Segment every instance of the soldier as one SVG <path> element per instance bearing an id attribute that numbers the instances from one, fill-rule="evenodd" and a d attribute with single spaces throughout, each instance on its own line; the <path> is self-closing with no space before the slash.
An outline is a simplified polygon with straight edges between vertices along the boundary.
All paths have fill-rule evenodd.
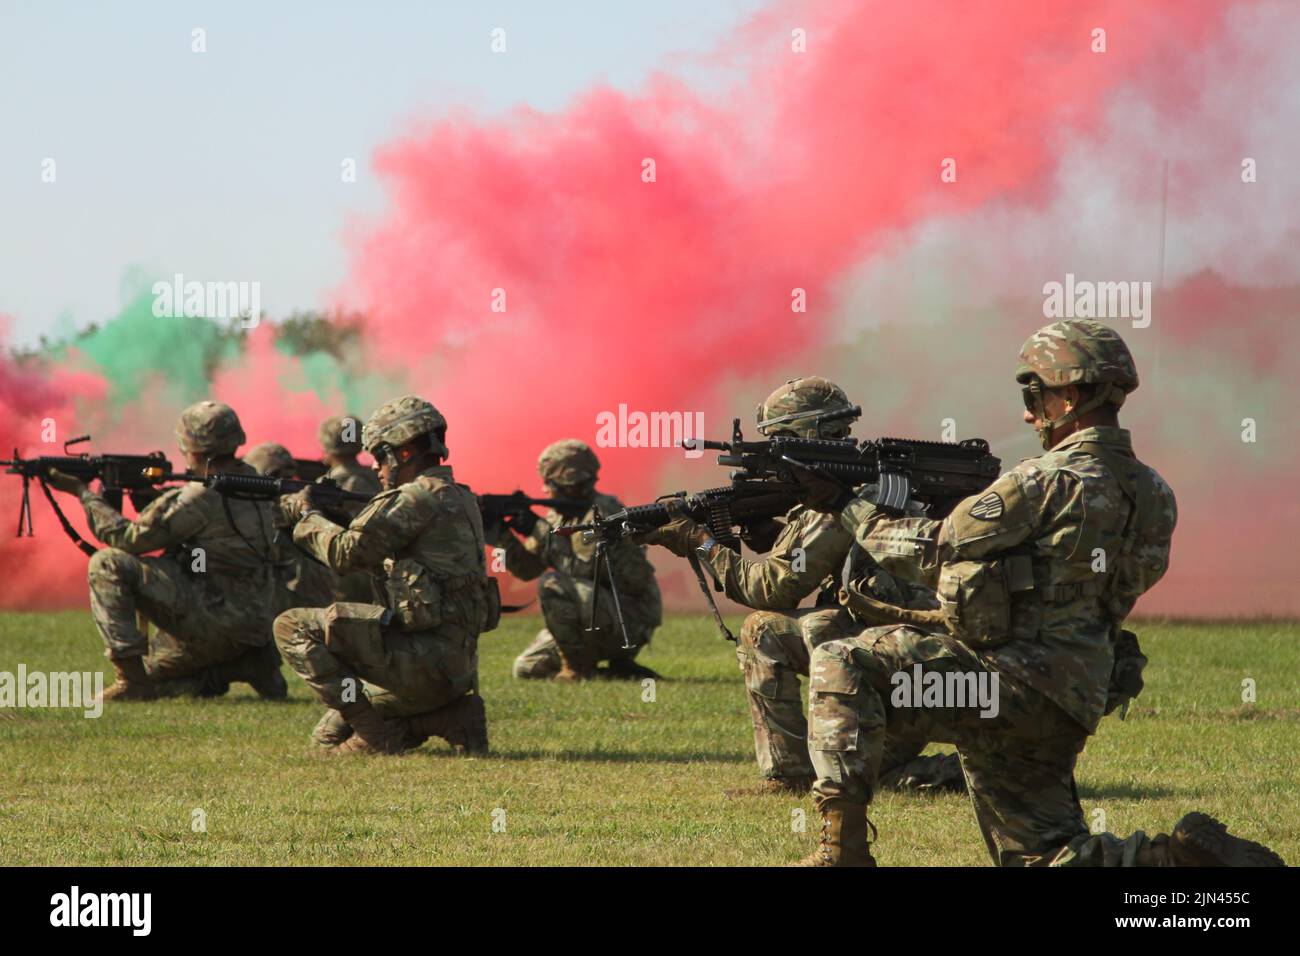
<path id="1" fill-rule="evenodd" d="M 606 579 L 592 585 L 594 546 L 579 538 L 551 534 L 558 526 L 591 521 L 597 508 L 605 516 L 624 508 L 615 497 L 595 491 L 600 463 L 589 445 L 570 438 L 553 443 L 541 453 L 537 467 L 551 496 L 581 501 L 583 506 L 566 515 L 553 510 L 541 519 L 529 512 L 521 519 L 503 519 L 503 525 L 523 539 L 507 534 L 500 535 L 507 571 L 525 580 L 539 579 L 539 597 L 545 626 L 514 663 L 514 677 L 574 681 L 599 676 L 623 679 L 655 678 L 654 672 L 635 663 L 635 657 L 662 621 L 662 602 L 653 567 L 645 556 L 645 548 L 626 539 L 608 546 L 609 563 L 615 581 L 630 648 L 624 648 L 623 634 L 615 618 L 613 598 Z M 595 631 L 587 631 L 594 600 L 596 607 Z M 607 669 L 596 669 L 600 661 L 609 661 Z"/>
<path id="2" fill-rule="evenodd" d="M 813 651 L 809 743 L 817 778 L 812 792 L 823 819 L 819 848 L 805 863 L 813 865 L 872 865 L 865 808 L 873 796 L 885 736 L 956 743 L 987 849 L 997 865 L 1282 865 L 1267 847 L 1239 838 L 1207 814 L 1189 813 L 1166 836 L 1090 834 L 1078 800 L 1073 777 L 1076 758 L 1103 715 L 1118 702 L 1112 687 L 1117 643 L 1136 640 L 1120 627 L 1137 599 L 1165 574 L 1176 517 L 1175 496 L 1160 475 L 1134 457 L 1129 432 L 1119 427 L 1117 410 L 1139 382 L 1132 356 L 1116 331 L 1091 320 L 1055 322 L 1034 334 L 1022 349 L 1016 377 L 1023 387 L 1026 422 L 1034 426 L 1047 453 L 1023 462 L 939 522 L 921 517 L 891 517 L 871 502 L 875 489 L 864 487 L 858 497 L 811 472 L 801 475 L 803 501 L 820 510 L 840 513 L 843 526 L 887 570 L 937 588 L 941 606 L 930 626 L 877 626 L 822 644 Z M 915 687 L 982 686 L 994 688 L 994 709 L 942 692 L 918 707 Z M 900 675 L 914 691 L 899 695 Z"/>
<path id="3" fill-rule="evenodd" d="M 274 541 L 276 589 L 275 614 L 296 607 L 326 607 L 335 600 L 336 576 L 325 565 L 303 553 L 292 542 L 293 510 L 286 514 L 281 506 L 272 510 L 276 531 Z M 261 476 L 280 478 L 295 478 L 297 464 L 291 452 L 283 445 L 273 442 L 264 442 L 252 448 L 243 458 Z"/>
<path id="4" fill-rule="evenodd" d="M 477 640 L 480 633 L 495 628 L 500 611 L 495 582 L 486 575 L 483 530 L 475 496 L 467 486 L 456 483 L 446 459 L 446 421 L 432 404 L 410 395 L 382 405 L 364 426 L 361 440 L 375 460 L 384 490 L 343 529 L 314 508 L 310 488 L 283 500 L 287 510 L 295 510 L 294 540 L 337 572 L 370 571 L 382 580 L 382 604 L 340 602 L 323 609 L 303 608 L 283 612 L 274 623 L 275 640 L 285 658 L 329 709 L 312 735 L 332 753 L 397 753 L 436 735 L 468 753 L 485 754 L 488 746 L 485 708 L 477 690 Z"/>
<path id="5" fill-rule="evenodd" d="M 92 555 L 88 569 L 92 614 L 118 678 L 103 694 L 103 700 L 140 701 L 181 692 L 209 695 L 223 693 L 232 681 L 247 681 L 262 698 L 283 699 L 288 692 L 271 639 L 274 594 L 271 547 L 273 532 L 271 506 L 267 502 L 226 501 L 197 481 L 165 490 L 131 522 L 75 478 L 52 471 L 50 485 L 81 500 L 92 534 L 108 546 Z M 183 410 L 175 433 L 189 471 L 200 476 L 218 472 L 253 475 L 253 469 L 234 456 L 246 438 L 235 411 L 225 404 L 204 400 Z M 159 628 L 151 642 L 141 630 L 136 612 Z M 162 556 L 143 556 L 161 550 Z"/>
<path id="6" fill-rule="evenodd" d="M 756 611 L 745 618 L 737 643 L 737 657 L 745 679 L 761 782 L 753 787 L 727 790 L 729 796 L 808 793 L 814 773 L 808 752 L 799 677 L 808 673 L 810 649 L 835 634 L 837 577 L 854 541 L 837 519 L 797 504 L 780 520 L 749 530 L 744 543 L 769 554 L 762 560 L 750 560 L 714 541 L 706 529 L 685 516 L 640 538 L 643 542 L 659 544 L 684 558 L 691 547 L 729 598 Z M 848 439 L 856 414 L 816 422 L 817 416 L 851 408 L 846 392 L 827 379 L 815 376 L 790 380 L 772 392 L 757 409 L 757 429 L 762 435 L 830 439 Z M 890 785 L 907 789 L 964 790 L 956 755 L 919 758 L 924 742 L 890 742 L 883 764 Z M 891 604 L 913 607 L 935 607 L 932 590 L 900 583 L 878 568 L 870 568 L 874 595 Z M 816 607 L 797 612 L 800 602 L 817 591 Z"/>
<path id="7" fill-rule="evenodd" d="M 322 463 L 329 467 L 326 477 L 347 491 L 375 496 L 381 492 L 381 486 L 374 470 L 359 463 L 357 455 L 363 450 L 360 439 L 361 423 L 355 415 L 333 416 L 324 421 L 319 428 L 318 437 L 322 450 Z M 339 576 L 335 580 L 334 600 L 369 603 L 375 600 L 371 577 L 363 571 Z M 365 506 L 359 502 L 345 502 L 340 506 L 343 513 L 355 518 Z"/>

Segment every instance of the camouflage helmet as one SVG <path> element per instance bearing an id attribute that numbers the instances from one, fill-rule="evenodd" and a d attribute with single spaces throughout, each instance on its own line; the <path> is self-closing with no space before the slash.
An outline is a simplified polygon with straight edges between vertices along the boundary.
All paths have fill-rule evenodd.
<path id="1" fill-rule="evenodd" d="M 432 450 L 441 457 L 446 457 L 449 451 L 435 432 L 446 428 L 447 422 L 440 412 L 430 403 L 418 397 L 408 395 L 390 401 L 379 407 L 370 417 L 362 429 L 361 440 L 366 450 L 374 454 L 379 445 L 401 446 L 423 435 L 428 435 Z"/>
<path id="2" fill-rule="evenodd" d="M 1015 379 L 1022 384 L 1028 384 L 1037 377 L 1045 388 L 1059 388 L 1070 385 L 1093 385 L 1108 384 L 1116 386 L 1114 402 L 1121 405 L 1125 395 L 1138 387 L 1139 381 L 1134 359 L 1125 343 L 1114 329 L 1093 320 L 1077 319 L 1057 322 L 1039 329 L 1023 344 Z"/>
<path id="3" fill-rule="evenodd" d="M 323 451 L 329 454 L 346 455 L 358 455 L 362 450 L 361 432 L 362 424 L 360 419 L 352 415 L 343 415 L 330 417 L 320 425 L 318 432 L 318 440 Z"/>
<path id="4" fill-rule="evenodd" d="M 272 477 L 293 477 L 296 472 L 297 465 L 290 451 L 282 444 L 267 441 L 255 446 L 244 455 L 243 460 L 261 475 Z"/>
<path id="5" fill-rule="evenodd" d="M 1139 383 L 1135 363 L 1129 349 L 1114 329 L 1093 320 L 1077 319 L 1057 322 L 1039 329 L 1022 346 L 1015 379 L 1025 387 L 1025 404 L 1035 418 L 1035 427 L 1044 448 L 1051 449 L 1054 430 L 1079 419 L 1083 415 L 1107 403 L 1122 407 L 1128 393 L 1136 389 Z M 1071 385 L 1096 386 L 1095 394 L 1073 407 L 1067 404 L 1065 414 L 1053 420 L 1047 412 L 1043 389 L 1063 388 Z"/>
<path id="6" fill-rule="evenodd" d="M 575 439 L 566 439 L 555 442 L 543 450 L 538 460 L 538 470 L 543 480 L 560 485 L 578 485 L 594 481 L 600 468 L 600 463 L 596 455 L 586 443 Z"/>
<path id="7" fill-rule="evenodd" d="M 247 439 L 236 412 L 231 407 L 223 403 L 206 400 L 187 407 L 181 414 L 175 433 L 180 446 L 186 453 L 203 453 L 211 457 L 233 454 Z"/>
<path id="8" fill-rule="evenodd" d="M 837 385 L 817 375 L 789 380 L 771 393 L 757 409 L 757 427 L 760 434 L 767 435 L 777 431 L 788 431 L 805 438 L 828 437 L 842 437 L 848 435 L 853 421 L 860 417 L 860 411 L 817 424 L 811 420 L 816 414 L 850 409 L 851 405 L 845 392 Z"/>

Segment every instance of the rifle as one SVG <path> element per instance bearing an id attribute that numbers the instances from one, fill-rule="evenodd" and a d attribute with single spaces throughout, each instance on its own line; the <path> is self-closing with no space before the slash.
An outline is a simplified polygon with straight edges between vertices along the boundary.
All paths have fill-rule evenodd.
<path id="1" fill-rule="evenodd" d="M 187 481 L 200 482 L 226 499 L 253 501 L 272 501 L 310 487 L 313 499 L 320 510 L 337 523 L 347 525 L 351 519 L 340 509 L 344 502 L 369 502 L 373 496 L 364 493 L 347 491 L 331 479 L 323 478 L 316 481 L 308 481 L 300 479 L 218 472 L 203 476 L 191 473 L 173 473 L 160 467 L 151 467 L 143 470 L 150 482 Z"/>
<path id="2" fill-rule="evenodd" d="M 683 492 L 661 497 L 651 504 L 631 507 L 586 524 L 557 529 L 557 533 L 583 533 L 585 540 L 603 543 L 659 528 L 673 519 L 673 511 L 684 513 L 706 528 L 717 543 L 740 552 L 740 540 L 732 528 L 786 513 L 798 500 L 797 468 L 813 472 L 851 488 L 870 483 L 878 486 L 872 500 L 883 509 L 901 515 L 911 499 L 923 503 L 928 517 L 944 518 L 959 501 L 984 489 L 999 475 L 1001 464 L 984 439 L 969 439 L 956 443 L 890 438 L 871 440 L 802 438 L 778 435 L 759 441 L 744 441 L 739 418 L 734 420 L 731 442 L 701 441 L 698 447 L 722 451 L 717 463 L 736 467 L 730 485 L 693 494 Z M 692 550 L 687 556 L 721 633 L 734 642 L 715 604 L 697 555 Z M 812 423 L 861 415 L 859 405 L 827 412 L 809 419 Z M 714 590 L 723 590 L 715 579 Z"/>
<path id="3" fill-rule="evenodd" d="M 820 439 L 774 436 L 761 441 L 744 441 L 739 419 L 734 420 L 731 442 L 701 440 L 699 447 L 725 452 L 717 463 L 739 468 L 731 474 L 733 481 L 762 480 L 794 492 L 798 489 L 797 468 L 809 471 L 851 488 L 864 484 L 878 485 L 872 502 L 894 514 L 903 514 L 910 499 L 925 505 L 927 517 L 944 518 L 959 501 L 986 488 L 1000 474 L 1001 460 L 990 453 L 988 441 L 976 437 L 955 443 L 915 439 L 883 438 L 858 442 L 853 439 Z M 836 417 L 861 414 L 859 406 L 833 413 Z"/>
<path id="4" fill-rule="evenodd" d="M 91 440 L 88 434 L 73 438 L 64 443 L 64 455 L 23 459 L 15 448 L 12 460 L 0 460 L 0 466 L 6 466 L 8 474 L 20 475 L 24 483 L 16 536 L 33 536 L 30 496 L 30 482 L 37 480 L 66 534 L 88 556 L 98 550 L 82 538 L 68 520 L 48 488 L 47 479 L 52 468 L 87 482 L 99 479 L 101 486 L 100 493 L 107 503 L 119 512 L 123 508 L 123 492 L 129 492 L 136 507 L 154 490 L 152 480 L 145 475 L 147 469 L 154 468 L 169 472 L 172 465 L 160 450 L 145 455 L 91 454 L 71 454 L 69 447 Z"/>
<path id="5" fill-rule="evenodd" d="M 312 482 L 327 475 L 330 467 L 319 460 L 311 459 L 294 458 L 294 477 L 303 481 Z"/>
<path id="6" fill-rule="evenodd" d="M 521 490 L 510 494 L 477 494 L 478 504 L 484 525 L 489 527 L 498 524 L 506 517 L 520 517 L 526 511 L 534 507 L 550 507 L 563 514 L 580 516 L 590 507 L 589 503 L 575 499 L 541 499 L 528 497 Z"/>

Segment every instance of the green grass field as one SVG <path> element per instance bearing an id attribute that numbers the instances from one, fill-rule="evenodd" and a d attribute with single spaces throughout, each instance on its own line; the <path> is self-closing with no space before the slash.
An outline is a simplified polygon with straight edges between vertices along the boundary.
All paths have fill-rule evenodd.
<path id="1" fill-rule="evenodd" d="M 664 675 L 653 702 L 644 702 L 640 685 L 600 682 L 569 687 L 514 681 L 509 664 L 539 626 L 535 617 L 515 617 L 481 641 L 481 682 L 489 713 L 493 757 L 457 759 L 438 741 L 402 757 L 325 760 L 308 756 L 309 733 L 322 709 L 292 674 L 289 703 L 263 704 L 242 684 L 223 699 L 109 706 L 98 720 L 70 710 L 0 709 L 0 864 L 169 865 L 399 864 L 770 865 L 791 862 L 811 850 L 817 829 L 810 802 L 770 797 L 728 800 L 721 791 L 756 779 L 747 709 L 733 652 L 702 616 L 671 617 L 642 659 Z M 1148 656 L 1147 689 L 1123 723 L 1108 717 L 1080 760 L 1077 780 L 1086 814 L 1102 811 L 1112 832 L 1166 829 L 1184 811 L 1202 808 L 1293 861 L 1300 860 L 1300 668 L 1295 624 L 1177 624 L 1148 622 L 1139 629 Z M 876 854 L 883 865 L 989 865 L 968 804 L 962 797 L 885 796 L 871 812 L 881 834 Z M 88 613 L 0 614 L 0 671 L 107 669 Z M 1242 679 L 1256 681 L 1257 703 L 1242 704 Z M 809 817 L 805 833 L 791 826 L 799 809 Z M 205 816 L 206 833 L 191 827 L 196 809 Z"/>

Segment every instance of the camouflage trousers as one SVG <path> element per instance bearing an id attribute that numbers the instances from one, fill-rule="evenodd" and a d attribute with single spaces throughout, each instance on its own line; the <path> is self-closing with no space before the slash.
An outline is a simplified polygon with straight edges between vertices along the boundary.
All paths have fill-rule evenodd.
<path id="1" fill-rule="evenodd" d="M 383 716 L 412 716 L 438 710 L 477 687 L 477 635 L 446 626 L 432 631 L 404 631 L 381 624 L 387 612 L 381 605 L 337 603 L 325 608 L 298 608 L 281 613 L 274 622 L 275 640 L 283 657 L 328 708 L 337 710 L 357 701 L 362 691 Z"/>
<path id="2" fill-rule="evenodd" d="M 269 573 L 253 570 L 244 587 L 225 593 L 206 585 L 201 576 L 187 573 L 176 560 L 166 557 L 139 557 L 115 548 L 103 548 L 90 557 L 88 572 L 92 616 L 111 660 L 142 656 L 146 671 L 156 682 L 191 676 L 243 655 L 251 647 L 267 646 L 271 636 L 273 584 Z M 159 628 L 152 640 L 140 629 L 139 616 Z"/>
<path id="3" fill-rule="evenodd" d="M 658 622 L 645 613 L 634 599 L 624 604 L 622 610 L 631 648 L 623 648 L 624 639 L 615 614 L 612 595 L 607 588 L 602 588 L 596 607 L 595 632 L 588 632 L 595 589 L 590 582 L 548 570 L 539 581 L 539 600 L 546 625 L 514 662 L 513 673 L 516 678 L 531 679 L 550 678 L 562 668 L 561 652 L 572 659 L 581 659 L 589 650 L 592 663 L 622 659 L 634 659 L 644 645 L 648 643 Z"/>
<path id="4" fill-rule="evenodd" d="M 756 611 L 744 620 L 735 651 L 744 677 L 754 735 L 756 758 L 761 775 L 766 778 L 812 778 L 813 766 L 810 759 L 799 677 L 808 675 L 812 650 L 826 641 L 840 638 L 857 627 L 847 613 L 839 608 L 817 608 L 791 612 Z M 905 741 L 890 737 L 885 740 L 880 773 L 893 780 L 906 778 L 913 763 L 920 770 L 919 756 L 927 741 Z"/>
<path id="5" fill-rule="evenodd" d="M 1074 785 L 1074 767 L 1088 734 L 1052 701 L 1003 674 L 998 674 L 996 714 L 982 715 L 979 704 L 958 705 L 951 700 L 910 707 L 894 676 L 901 673 L 927 684 L 926 675 L 985 675 L 990 687 L 992 672 L 975 653 L 945 633 L 929 633 L 907 625 L 867 628 L 858 634 L 820 644 L 812 653 L 809 748 L 817 777 L 812 792 L 819 807 L 831 799 L 870 803 L 884 756 L 886 736 L 908 742 L 939 741 L 957 745 L 978 824 L 994 863 L 1001 866 L 1082 865 L 1099 866 L 1144 865 L 1154 861 L 1153 841 L 1140 831 L 1128 837 L 1089 833 Z"/>

